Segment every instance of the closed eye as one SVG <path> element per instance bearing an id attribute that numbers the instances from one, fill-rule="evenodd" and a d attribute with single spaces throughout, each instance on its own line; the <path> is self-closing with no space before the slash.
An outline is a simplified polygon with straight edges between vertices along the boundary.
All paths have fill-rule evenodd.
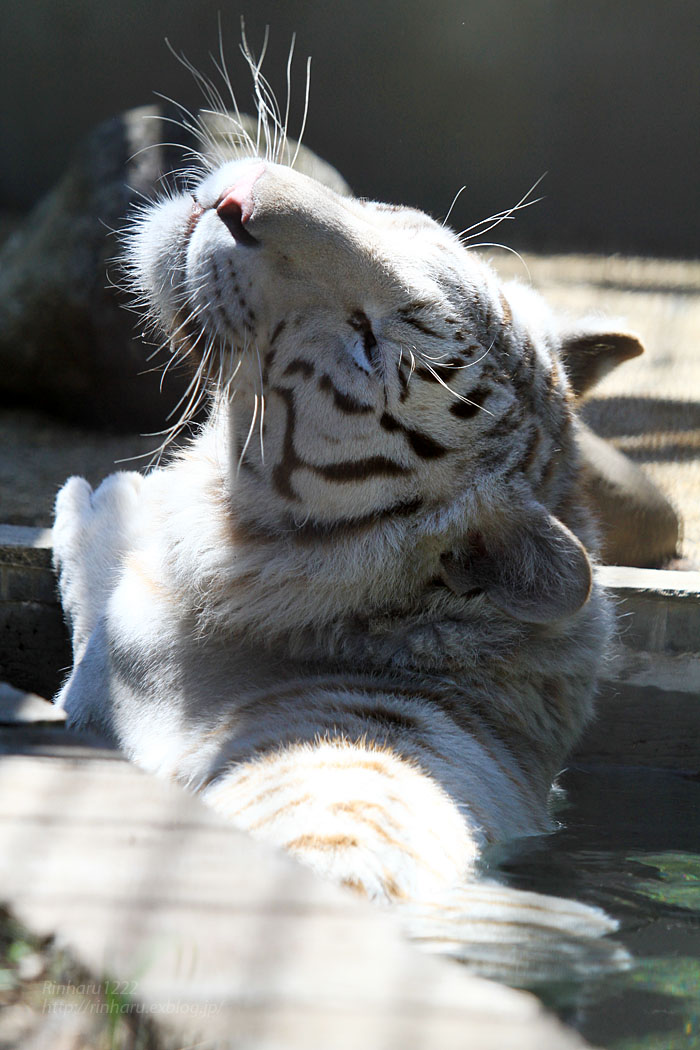
<path id="1" fill-rule="evenodd" d="M 348 319 L 348 323 L 359 336 L 351 343 L 351 353 L 356 364 L 365 374 L 370 374 L 379 368 L 381 361 L 381 357 L 378 344 L 369 319 L 363 311 L 357 310 Z"/>

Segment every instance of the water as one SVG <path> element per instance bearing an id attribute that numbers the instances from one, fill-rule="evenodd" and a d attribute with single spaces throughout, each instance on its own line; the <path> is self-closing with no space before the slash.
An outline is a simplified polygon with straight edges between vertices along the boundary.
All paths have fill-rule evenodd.
<path id="1" fill-rule="evenodd" d="M 598 904 L 621 922 L 617 937 L 632 954 L 635 963 L 629 971 L 584 983 L 555 985 L 536 990 L 545 1002 L 596 1046 L 617 1050 L 700 1050 L 700 775 L 637 768 L 576 766 L 560 778 L 568 796 L 557 815 L 565 826 L 554 835 L 522 840 L 498 866 L 512 885 Z"/>

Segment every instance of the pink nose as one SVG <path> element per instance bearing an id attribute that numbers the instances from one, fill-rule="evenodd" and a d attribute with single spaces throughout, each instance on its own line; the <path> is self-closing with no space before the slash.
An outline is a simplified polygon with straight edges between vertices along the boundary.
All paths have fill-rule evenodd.
<path id="1" fill-rule="evenodd" d="M 216 206 L 217 212 L 224 222 L 229 221 L 246 223 L 251 217 L 255 204 L 252 194 L 253 185 L 266 168 L 263 162 L 247 171 L 235 185 L 223 193 Z"/>

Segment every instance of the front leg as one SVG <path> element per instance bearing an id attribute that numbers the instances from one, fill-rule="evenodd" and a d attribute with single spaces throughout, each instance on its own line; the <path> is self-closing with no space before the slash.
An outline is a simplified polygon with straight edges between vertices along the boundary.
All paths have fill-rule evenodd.
<path id="1" fill-rule="evenodd" d="M 100 618 L 104 615 L 108 599 L 118 579 L 124 554 L 132 547 L 140 529 L 140 500 L 144 477 L 136 472 L 121 472 L 109 475 L 95 491 L 80 477 L 71 477 L 59 491 L 56 502 L 53 533 L 54 565 L 58 575 L 61 600 L 66 620 L 71 632 L 74 664 L 78 663 L 84 654 L 89 638 Z"/>

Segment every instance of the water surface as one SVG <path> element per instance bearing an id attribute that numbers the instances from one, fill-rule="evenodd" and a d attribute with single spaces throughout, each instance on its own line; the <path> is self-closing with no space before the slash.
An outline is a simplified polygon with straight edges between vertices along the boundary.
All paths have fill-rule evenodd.
<path id="1" fill-rule="evenodd" d="M 554 835 L 521 840 L 499 867 L 512 885 L 598 904 L 621 922 L 617 939 L 628 948 L 635 962 L 629 971 L 576 984 L 564 982 L 535 990 L 569 1024 L 573 1025 L 594 1045 L 615 1050 L 700 1050 L 700 775 L 638 768 L 573 766 L 560 778 L 567 795 L 557 814 L 564 826 Z"/>

